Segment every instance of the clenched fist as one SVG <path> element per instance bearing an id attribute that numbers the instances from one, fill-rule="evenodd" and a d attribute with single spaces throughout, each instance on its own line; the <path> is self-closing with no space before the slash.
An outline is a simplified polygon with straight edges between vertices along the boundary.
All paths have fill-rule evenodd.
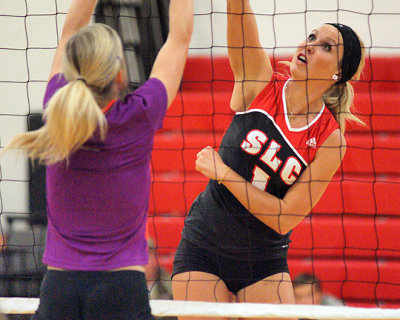
<path id="1" fill-rule="evenodd" d="M 204 175 L 210 179 L 217 180 L 221 180 L 229 168 L 223 161 L 218 153 L 212 148 L 212 147 L 208 146 L 203 149 L 197 154 L 197 159 L 195 163 L 196 165 L 196 170 Z"/>

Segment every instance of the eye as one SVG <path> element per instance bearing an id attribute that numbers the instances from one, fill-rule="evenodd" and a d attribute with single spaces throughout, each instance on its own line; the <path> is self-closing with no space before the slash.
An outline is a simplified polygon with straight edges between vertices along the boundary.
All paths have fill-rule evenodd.
<path id="1" fill-rule="evenodd" d="M 328 51 L 329 53 L 332 49 L 332 45 L 328 43 L 324 43 L 323 46 L 324 50 Z"/>
<path id="2" fill-rule="evenodd" d="M 307 39 L 309 40 L 307 41 L 314 41 L 316 38 L 315 34 L 310 34 Z"/>

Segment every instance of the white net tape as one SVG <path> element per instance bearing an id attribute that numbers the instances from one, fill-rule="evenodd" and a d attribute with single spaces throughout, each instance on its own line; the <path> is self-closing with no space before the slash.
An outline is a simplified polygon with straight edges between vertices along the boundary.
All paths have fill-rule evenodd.
<path id="1" fill-rule="evenodd" d="M 150 300 L 153 316 L 196 316 L 203 317 L 266 318 L 291 319 L 296 318 L 319 319 L 385 319 L 400 320 L 400 309 L 362 308 L 309 305 L 283 305 L 252 303 L 220 303 L 184 301 L 154 300 Z M 34 313 L 38 306 L 39 302 L 39 298 L 0 298 L 0 313 L 11 314 L 27 314 Z"/>

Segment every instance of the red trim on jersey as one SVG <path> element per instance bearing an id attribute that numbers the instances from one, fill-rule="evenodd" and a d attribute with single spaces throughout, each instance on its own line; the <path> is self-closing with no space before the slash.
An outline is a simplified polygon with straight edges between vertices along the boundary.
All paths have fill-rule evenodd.
<path id="1" fill-rule="evenodd" d="M 107 107 L 102 108 L 102 112 L 105 114 L 106 112 L 110 110 L 114 103 L 115 103 L 116 99 L 114 99 L 110 101 L 106 106 Z"/>
<path id="2" fill-rule="evenodd" d="M 289 78 L 276 73 L 274 73 L 270 81 L 254 100 L 248 110 L 261 110 L 269 115 L 286 138 L 308 164 L 312 162 L 318 149 L 325 141 L 339 126 L 329 109 L 325 107 L 317 120 L 306 127 L 298 129 L 289 127 L 286 118 L 283 100 L 283 89 L 285 84 Z"/>

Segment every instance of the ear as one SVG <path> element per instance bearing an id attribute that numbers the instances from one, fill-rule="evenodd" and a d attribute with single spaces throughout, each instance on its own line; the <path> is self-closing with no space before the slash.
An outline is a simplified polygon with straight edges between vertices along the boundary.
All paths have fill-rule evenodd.
<path id="1" fill-rule="evenodd" d="M 336 73 L 332 75 L 332 78 L 334 81 L 338 81 L 341 77 L 341 69 L 339 69 Z"/>
<path id="2" fill-rule="evenodd" d="M 118 73 L 115 80 L 118 85 L 122 85 L 124 80 L 122 69 L 118 72 Z"/>

